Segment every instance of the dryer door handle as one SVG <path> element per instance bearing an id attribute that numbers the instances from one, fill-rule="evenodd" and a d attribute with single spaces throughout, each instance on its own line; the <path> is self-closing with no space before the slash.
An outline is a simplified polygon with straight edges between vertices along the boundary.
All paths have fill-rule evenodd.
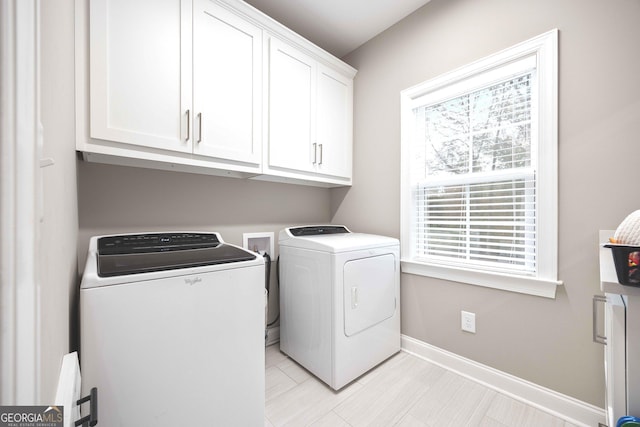
<path id="1" fill-rule="evenodd" d="M 351 307 L 352 309 L 356 309 L 358 306 L 358 287 L 355 286 L 351 288 Z"/>

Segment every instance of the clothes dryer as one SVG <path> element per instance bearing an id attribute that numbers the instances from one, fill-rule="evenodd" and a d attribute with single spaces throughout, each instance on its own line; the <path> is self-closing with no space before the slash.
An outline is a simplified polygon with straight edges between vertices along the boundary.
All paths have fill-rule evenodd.
<path id="1" fill-rule="evenodd" d="M 400 350 L 399 241 L 389 237 L 352 232 L 343 226 L 322 225 L 318 226 L 290 227 L 279 233 L 280 309 L 280 349 L 334 389 L 339 389 L 396 353 Z"/>

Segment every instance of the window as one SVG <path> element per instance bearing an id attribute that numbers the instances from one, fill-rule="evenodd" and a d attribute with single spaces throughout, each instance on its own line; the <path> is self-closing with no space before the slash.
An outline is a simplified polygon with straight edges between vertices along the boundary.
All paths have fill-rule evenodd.
<path id="1" fill-rule="evenodd" d="M 402 265 L 405 272 L 538 295 L 554 297 L 557 277 L 557 30 L 541 36 L 402 92 Z"/>

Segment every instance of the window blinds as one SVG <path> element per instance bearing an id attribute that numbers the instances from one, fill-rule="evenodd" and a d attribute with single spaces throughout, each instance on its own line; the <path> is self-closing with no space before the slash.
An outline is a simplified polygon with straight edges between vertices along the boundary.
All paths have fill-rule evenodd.
<path id="1" fill-rule="evenodd" d="M 467 266 L 512 274 L 536 275 L 536 171 L 534 167 L 536 151 L 531 124 L 536 113 L 533 87 L 535 83 L 535 69 L 528 68 L 452 98 L 416 106 L 413 111 L 416 119 L 416 136 L 413 151 L 415 155 L 411 168 L 414 214 L 414 256 L 432 262 Z"/>

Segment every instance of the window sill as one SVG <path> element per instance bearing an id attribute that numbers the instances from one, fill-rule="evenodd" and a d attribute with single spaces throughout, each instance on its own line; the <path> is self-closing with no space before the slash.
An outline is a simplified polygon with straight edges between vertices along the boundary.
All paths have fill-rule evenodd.
<path id="1" fill-rule="evenodd" d="M 547 280 L 538 278 L 517 276 L 476 270 L 472 270 L 424 263 L 406 259 L 401 261 L 401 271 L 405 273 L 458 282 L 468 284 L 521 293 L 531 295 L 555 299 L 556 291 L 557 286 L 562 286 L 562 281 Z"/>

